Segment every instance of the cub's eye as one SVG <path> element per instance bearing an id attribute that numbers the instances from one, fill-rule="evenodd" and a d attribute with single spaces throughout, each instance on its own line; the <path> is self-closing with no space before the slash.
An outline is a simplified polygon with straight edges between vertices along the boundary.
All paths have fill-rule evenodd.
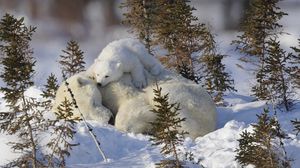
<path id="1" fill-rule="evenodd" d="M 108 78 L 110 76 L 106 75 L 105 78 Z"/>

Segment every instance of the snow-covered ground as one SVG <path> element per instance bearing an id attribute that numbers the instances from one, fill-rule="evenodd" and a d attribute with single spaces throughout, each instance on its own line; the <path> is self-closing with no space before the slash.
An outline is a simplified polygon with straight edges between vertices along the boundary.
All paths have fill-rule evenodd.
<path id="1" fill-rule="evenodd" d="M 228 93 L 224 100 L 228 103 L 228 107 L 217 107 L 217 130 L 206 135 L 193 140 L 189 138 L 185 139 L 184 145 L 180 147 L 181 153 L 188 152 L 193 152 L 195 160 L 201 160 L 201 164 L 205 167 L 210 168 L 235 168 L 240 167 L 235 160 L 235 150 L 238 146 L 238 139 L 241 132 L 246 129 L 251 129 L 250 124 L 256 121 L 256 115 L 262 112 L 263 108 L 267 107 L 266 102 L 262 101 L 254 101 L 253 97 L 249 97 L 249 89 L 251 86 L 252 75 L 236 66 L 237 58 L 233 57 L 227 57 L 224 61 L 235 80 L 235 86 L 239 91 L 236 93 Z M 135 168 L 155 167 L 155 163 L 159 161 L 162 157 L 159 152 L 159 148 L 155 147 L 148 141 L 149 137 L 144 135 L 136 135 L 129 133 L 118 132 L 113 126 L 98 124 L 92 121 L 88 121 L 94 126 L 94 130 L 101 142 L 102 147 L 109 160 L 108 164 L 103 161 L 82 122 L 77 125 L 77 133 L 74 141 L 81 144 L 73 148 L 71 155 L 67 160 L 68 167 L 109 167 L 113 168 L 124 167 L 137 167 Z M 300 118 L 300 104 L 296 104 L 293 111 L 289 112 L 278 112 L 278 118 L 283 128 L 289 135 L 290 139 L 284 141 L 288 155 L 295 160 L 292 162 L 293 168 L 298 168 L 300 165 L 300 136 L 296 136 L 290 121 L 291 119 Z M 11 159 L 15 158 L 19 155 L 12 152 L 7 144 L 8 141 L 13 141 L 15 137 L 6 135 L 2 133 L 0 135 L 0 166 L 6 163 Z M 35 87 L 29 90 L 27 94 L 39 98 L 40 90 Z M 4 111 L 7 109 L 0 93 L 0 111 Z"/>

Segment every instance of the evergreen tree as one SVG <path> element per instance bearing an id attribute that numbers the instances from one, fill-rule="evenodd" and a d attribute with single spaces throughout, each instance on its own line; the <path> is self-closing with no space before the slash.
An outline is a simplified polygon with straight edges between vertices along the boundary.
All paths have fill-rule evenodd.
<path id="1" fill-rule="evenodd" d="M 177 0 L 167 1 L 163 0 L 147 1 L 127 0 L 122 7 L 126 7 L 129 11 L 123 15 L 125 15 L 125 23 L 129 24 L 138 35 L 140 39 L 150 46 L 151 45 L 160 45 L 169 51 L 166 58 L 160 60 L 169 68 L 173 68 L 184 77 L 198 83 L 205 76 L 205 84 L 209 84 L 211 86 L 207 86 L 214 97 L 216 102 L 221 102 L 223 95 L 226 90 L 234 90 L 233 86 L 233 82 L 228 73 L 225 72 L 225 66 L 221 62 L 223 55 L 216 53 L 215 44 L 213 37 L 205 24 L 197 23 L 199 19 L 192 14 L 195 9 L 189 5 L 190 1 L 188 0 Z M 194 67 L 200 67 L 200 64 L 203 64 L 205 68 L 205 75 L 201 76 L 202 69 L 197 69 Z M 205 59 L 196 59 L 194 55 L 198 53 L 203 53 Z M 210 66 L 213 64 L 217 64 L 217 66 Z"/>
<path id="2" fill-rule="evenodd" d="M 75 132 L 76 134 L 75 128 L 75 124 L 81 119 L 78 117 L 74 117 L 73 114 L 73 103 L 68 101 L 65 97 L 65 99 L 60 105 L 57 112 L 55 113 L 57 118 L 56 120 L 51 121 L 51 125 L 53 126 L 53 133 L 51 134 L 56 135 L 47 143 L 47 147 L 50 149 L 51 153 L 48 155 L 46 157 L 48 161 L 48 167 L 65 167 L 66 165 L 66 161 L 65 157 L 71 156 L 70 155 L 70 150 L 72 150 L 72 147 L 80 144 L 76 144 L 69 142 L 73 139 Z"/>
<path id="3" fill-rule="evenodd" d="M 61 65 L 62 72 L 68 77 L 70 77 L 80 72 L 84 71 L 84 63 L 85 65 L 83 53 L 80 49 L 78 43 L 72 40 L 67 43 L 67 47 L 66 50 L 62 50 L 62 52 L 66 55 L 60 55 L 60 58 L 59 62 Z"/>
<path id="4" fill-rule="evenodd" d="M 168 50 L 168 58 L 166 62 L 167 66 L 175 68 L 179 72 L 189 72 L 189 75 L 184 74 L 182 75 L 187 76 L 192 80 L 198 79 L 195 68 L 197 60 L 193 58 L 193 54 L 199 52 L 203 47 L 201 39 L 201 35 L 206 32 L 206 28 L 204 24 L 196 23 L 198 22 L 198 18 L 192 15 L 194 8 L 189 5 L 190 0 L 172 0 L 174 1 L 157 0 L 157 7 L 158 5 L 157 13 L 159 14 L 156 18 L 156 24 L 154 28 L 154 43 L 162 46 Z M 183 67 L 185 70 L 181 71 Z M 197 80 L 194 82 L 198 82 Z"/>
<path id="5" fill-rule="evenodd" d="M 225 65 L 221 62 L 224 56 L 225 55 L 218 54 L 210 57 L 206 57 L 202 59 L 205 61 L 204 68 L 204 79 L 205 84 L 204 86 L 217 104 L 223 103 L 223 100 L 224 92 L 229 91 L 236 91 L 234 88 L 234 82 L 232 78 L 230 76 L 225 70 Z"/>
<path id="6" fill-rule="evenodd" d="M 178 168 L 182 167 L 182 163 L 180 161 L 178 157 L 178 151 L 177 146 L 181 144 L 183 140 L 183 136 L 188 132 L 181 131 L 180 133 L 179 128 L 181 128 L 181 122 L 186 119 L 179 117 L 179 104 L 176 103 L 170 104 L 168 94 L 164 95 L 162 93 L 162 89 L 156 85 L 156 89 L 154 91 L 155 96 L 153 100 L 156 102 L 155 109 L 150 110 L 157 115 L 157 119 L 153 122 L 151 122 L 152 130 L 153 134 L 153 138 L 149 139 L 153 142 L 153 145 L 163 145 L 161 152 L 163 155 L 167 155 L 171 154 L 174 159 L 169 159 L 163 160 L 157 164 L 160 167 L 174 167 Z"/>
<path id="7" fill-rule="evenodd" d="M 235 151 L 237 152 L 236 159 L 242 166 L 253 165 L 260 168 L 286 168 L 290 167 L 290 160 L 287 158 L 282 139 L 286 138 L 285 133 L 281 129 L 280 125 L 278 121 L 274 116 L 270 118 L 268 109 L 264 109 L 264 111 L 261 115 L 257 115 L 259 121 L 251 126 L 253 126 L 253 132 L 251 133 L 247 131 L 242 132 L 240 140 L 238 138 L 239 144 L 239 148 Z"/>
<path id="8" fill-rule="evenodd" d="M 205 24 L 197 23 L 199 19 L 191 14 L 195 9 L 189 5 L 190 1 L 188 0 L 178 0 L 170 1 L 158 0 L 157 3 L 159 14 L 157 21 L 158 24 L 154 27 L 154 37 L 156 43 L 161 45 L 169 51 L 169 58 L 167 63 L 176 68 L 177 71 L 184 77 L 199 83 L 201 79 L 204 79 L 205 86 L 214 97 L 216 102 L 221 102 L 224 92 L 228 90 L 233 91 L 233 82 L 228 73 L 225 72 L 225 67 L 221 61 L 224 56 L 217 53 L 214 38 Z M 194 67 L 200 67 L 201 64 L 204 69 L 197 69 Z M 200 59 L 195 58 L 197 54 Z M 204 73 L 204 75 L 199 75 Z"/>
<path id="9" fill-rule="evenodd" d="M 51 127 L 55 130 L 62 130 L 62 132 L 57 136 L 65 138 L 56 142 L 62 142 L 66 149 L 60 151 L 65 156 L 69 150 L 66 137 L 72 138 L 69 127 L 57 126 L 55 122 L 44 119 L 44 112 L 50 108 L 45 107 L 45 102 L 40 102 L 35 99 L 24 95 L 25 90 L 34 84 L 32 80 L 34 73 L 35 60 L 32 56 L 33 52 L 29 45 L 33 34 L 36 28 L 34 27 L 27 27 L 24 23 L 24 18 L 18 19 L 11 15 L 7 14 L 0 20 L 0 41 L 1 63 L 3 71 L 0 75 L 6 85 L 5 87 L 1 87 L 0 90 L 5 94 L 4 98 L 9 106 L 9 112 L 1 112 L 0 117 L 0 130 L 12 135 L 16 135 L 19 141 L 9 142 L 13 150 L 20 153 L 20 157 L 10 162 L 6 167 L 45 167 L 47 164 L 52 165 L 55 163 L 45 163 L 45 157 L 40 150 L 41 146 L 39 136 Z M 51 74 L 47 81 L 48 82 L 46 86 L 47 90 L 43 92 L 43 96 L 49 98 L 53 98 L 58 85 L 55 76 Z M 71 113 L 67 111 L 64 111 L 58 115 L 64 115 L 68 117 Z M 64 122 L 72 123 L 77 120 L 66 118 Z M 56 156 L 57 152 L 56 148 L 53 148 L 53 152 Z M 62 120 L 64 116 L 57 119 Z"/>
<path id="10" fill-rule="evenodd" d="M 258 67 L 256 74 L 256 78 L 257 84 L 252 89 L 255 96 L 259 99 L 265 99 L 265 95 L 267 95 L 267 90 L 264 79 L 265 75 L 261 72 L 264 68 L 265 64 L 265 60 L 267 52 L 267 41 L 271 38 L 276 38 L 279 33 L 281 33 L 281 29 L 282 25 L 277 22 L 287 13 L 282 12 L 278 6 L 278 2 L 282 0 L 254 0 L 250 2 L 250 7 L 246 14 L 246 18 L 241 27 L 242 34 L 237 36 L 238 40 L 234 40 L 232 44 L 236 45 L 236 49 L 245 56 L 240 59 L 246 62 L 250 62 L 254 64 Z"/>
<path id="11" fill-rule="evenodd" d="M 283 105 L 286 111 L 290 111 L 291 110 L 292 102 L 292 98 L 291 100 L 292 93 L 290 90 L 290 79 L 289 75 L 291 71 L 291 69 L 288 65 L 288 63 L 291 58 L 292 54 L 288 53 L 288 54 L 281 48 L 280 47 L 280 42 L 275 39 L 270 39 L 268 43 L 267 51 L 267 54 L 265 58 L 265 62 L 264 69 L 261 70 L 262 74 L 265 74 L 265 78 L 264 83 L 267 87 L 267 95 L 265 95 L 265 99 L 270 100 L 276 105 Z"/>
<path id="12" fill-rule="evenodd" d="M 27 88 L 33 85 L 32 77 L 34 73 L 34 69 L 35 61 L 32 56 L 32 51 L 29 44 L 33 33 L 35 31 L 35 27 L 26 27 L 24 23 L 24 18 L 18 19 L 15 18 L 11 15 L 7 14 L 0 20 L 0 39 L 1 43 L 0 47 L 1 55 L 1 64 L 3 67 L 3 71 L 0 76 L 6 84 L 6 86 L 0 88 L 1 91 L 5 94 L 4 98 L 10 108 L 10 112 L 6 114 L 8 117 L 3 119 L 0 124 L 1 129 L 9 134 L 13 134 L 17 135 L 20 141 L 10 143 L 15 151 L 20 151 L 23 155 L 9 164 L 10 166 L 23 167 L 41 167 L 42 163 L 38 161 L 37 150 L 38 152 L 38 140 L 37 135 L 43 128 L 43 118 L 42 111 L 39 110 L 40 104 L 33 99 L 25 97 L 24 93 Z"/>
<path id="13" fill-rule="evenodd" d="M 18 100 L 23 97 L 23 94 L 27 88 L 33 85 L 32 77 L 34 74 L 34 69 L 35 61 L 32 56 L 32 50 L 29 45 L 32 35 L 36 28 L 34 27 L 26 27 L 24 24 L 24 18 L 18 19 L 15 18 L 11 15 L 7 14 L 0 20 L 0 39 L 1 43 L 0 47 L 1 55 L 1 63 L 3 70 L 0 76 L 7 85 L 5 87 L 1 87 L 0 89 L 4 94 L 4 98 L 11 107 L 12 108 L 16 107 Z"/>
<path id="14" fill-rule="evenodd" d="M 56 83 L 58 83 L 57 79 L 54 74 L 51 73 L 49 77 L 47 79 L 47 83 L 45 86 L 44 84 L 45 90 L 43 90 L 41 96 L 47 99 L 43 102 L 43 107 L 48 110 L 51 110 L 53 104 L 52 104 L 55 98 L 57 89 L 58 89 L 59 85 Z"/>
<path id="15" fill-rule="evenodd" d="M 216 103 L 222 104 L 223 100 L 223 96 L 225 91 L 235 91 L 234 87 L 234 83 L 233 78 L 232 80 L 230 76 L 225 70 L 225 66 L 222 62 L 222 61 L 225 56 L 226 55 L 219 54 L 216 50 L 216 46 L 214 38 L 212 34 L 208 31 L 207 32 L 207 33 L 202 36 L 204 44 L 204 47 L 202 51 L 202 56 L 200 57 L 200 61 L 202 65 L 203 69 L 202 77 L 204 80 L 204 86 L 208 92 L 213 98 Z"/>
<path id="16" fill-rule="evenodd" d="M 57 79 L 55 75 L 51 73 L 49 77 L 47 79 L 47 84 L 45 85 L 44 86 L 46 90 L 43 91 L 42 95 L 45 99 L 46 98 L 54 99 L 56 95 L 56 92 L 59 86 L 58 83 Z"/>
<path id="17" fill-rule="evenodd" d="M 152 40 L 153 36 L 153 30 L 156 23 L 155 17 L 157 16 L 156 9 L 155 1 L 143 0 L 126 0 L 125 2 L 121 4 L 121 8 L 126 8 L 127 12 L 127 13 L 122 14 L 125 16 L 123 23 L 130 26 L 132 30 L 133 33 L 137 35 L 140 40 L 144 43 L 150 54 L 152 53 L 151 47 L 153 44 Z"/>
<path id="18" fill-rule="evenodd" d="M 292 57 L 291 63 L 293 66 L 294 64 L 293 69 L 291 72 L 292 79 L 294 84 L 297 88 L 300 88 L 300 64 L 299 66 L 300 62 L 300 39 L 298 39 L 299 46 L 297 47 L 290 47 L 294 50 L 295 54 Z"/>

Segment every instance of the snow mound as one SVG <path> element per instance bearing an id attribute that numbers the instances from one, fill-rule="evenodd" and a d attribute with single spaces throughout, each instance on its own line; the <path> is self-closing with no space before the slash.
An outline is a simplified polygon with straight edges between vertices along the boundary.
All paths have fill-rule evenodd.
<path id="1" fill-rule="evenodd" d="M 79 143 L 79 146 L 74 146 L 70 157 L 66 159 L 68 167 L 81 167 L 90 168 L 94 167 L 117 168 L 127 167 L 140 168 L 154 168 L 156 163 L 163 159 L 159 152 L 159 148 L 151 145 L 149 141 L 149 136 L 138 134 L 123 133 L 117 130 L 112 126 L 108 125 L 103 125 L 93 121 L 87 121 L 93 126 L 93 130 L 97 136 L 106 155 L 109 160 L 108 164 L 104 162 L 87 130 L 83 123 L 78 123 L 76 127 L 77 132 L 74 139 L 74 143 Z M 265 107 L 265 103 L 260 101 L 254 102 L 247 102 L 250 98 L 243 96 L 233 95 L 227 100 L 241 102 L 236 104 L 233 102 L 231 107 L 220 107 L 217 109 L 218 113 L 218 129 L 202 137 L 198 137 L 194 142 L 191 138 L 186 138 L 182 146 L 179 147 L 181 156 L 186 152 L 192 152 L 196 161 L 200 160 L 203 166 L 209 168 L 237 168 L 241 166 L 235 160 L 235 151 L 238 146 L 237 140 L 244 129 L 251 130 L 251 123 L 256 121 L 256 114 L 260 114 Z M 296 136 L 290 123 L 290 119 L 300 118 L 300 105 L 296 105 L 294 111 L 288 113 L 284 112 L 278 112 L 278 118 L 283 128 L 288 134 L 290 139 L 284 141 L 288 155 L 295 160 L 292 163 L 293 168 L 297 168 L 300 164 L 300 138 Z M 11 150 L 7 143 L 16 139 L 16 137 L 0 133 L 0 152 L 6 155 L 0 155 L 0 166 L 20 156 Z M 25 93 L 29 96 L 32 96 L 38 99 L 41 92 L 38 88 L 32 87 Z M 1 94 L 0 96 L 0 111 L 8 110 Z M 198 167 L 198 165 L 193 165 L 189 164 L 190 167 Z M 43 137 L 45 141 L 48 137 Z"/>

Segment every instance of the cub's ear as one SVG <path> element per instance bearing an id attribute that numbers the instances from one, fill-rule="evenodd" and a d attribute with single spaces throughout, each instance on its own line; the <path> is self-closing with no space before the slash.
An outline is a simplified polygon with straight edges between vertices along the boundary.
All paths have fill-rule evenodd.
<path id="1" fill-rule="evenodd" d="M 94 72 L 90 69 L 88 69 L 85 74 L 89 79 L 94 80 L 95 80 L 95 76 Z"/>
<path id="2" fill-rule="evenodd" d="M 94 80 L 95 80 L 95 77 L 93 76 L 88 76 L 89 79 Z"/>
<path id="3" fill-rule="evenodd" d="M 89 82 L 88 80 L 81 77 L 78 77 L 77 80 L 79 86 L 81 87 L 86 85 L 90 83 Z"/>

